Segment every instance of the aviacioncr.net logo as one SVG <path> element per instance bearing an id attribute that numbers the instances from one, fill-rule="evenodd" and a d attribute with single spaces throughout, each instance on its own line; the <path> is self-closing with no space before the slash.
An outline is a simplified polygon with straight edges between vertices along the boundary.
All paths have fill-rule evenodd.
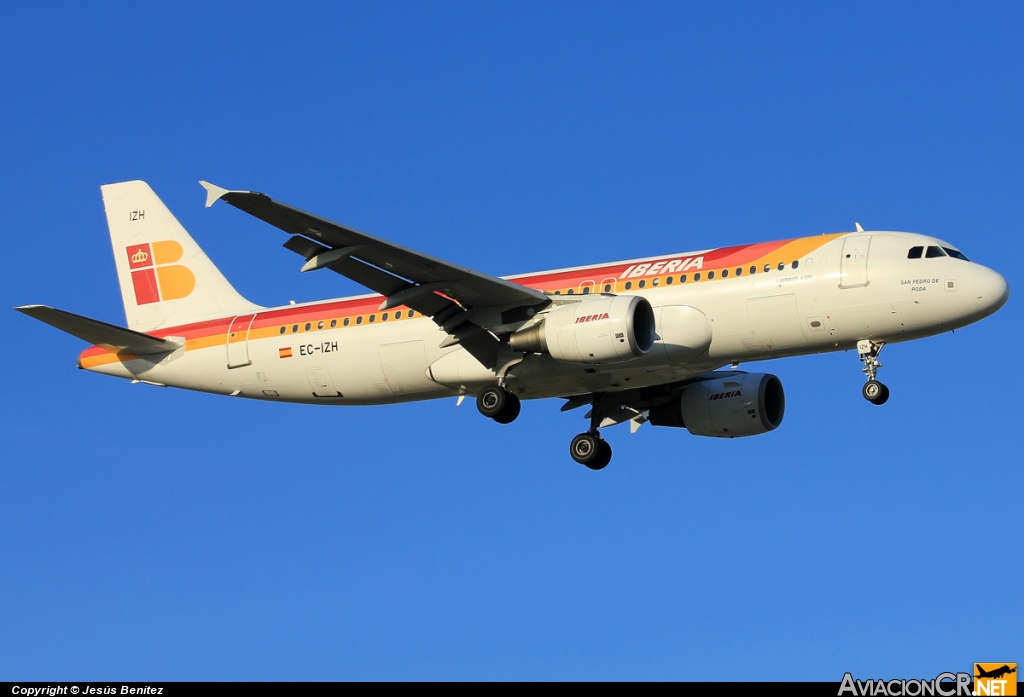
<path id="1" fill-rule="evenodd" d="M 972 697 L 971 683 L 972 677 L 970 673 L 960 672 L 956 673 L 944 672 L 931 680 L 919 679 L 892 679 L 888 680 L 872 679 L 864 681 L 855 679 L 848 671 L 844 676 L 837 697 L 848 695 L 855 697 L 872 697 L 876 696 L 901 697 Z"/>

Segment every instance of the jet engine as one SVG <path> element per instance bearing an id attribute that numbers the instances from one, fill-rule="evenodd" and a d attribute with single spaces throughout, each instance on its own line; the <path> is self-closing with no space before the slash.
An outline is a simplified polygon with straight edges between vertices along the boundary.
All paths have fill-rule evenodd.
<path id="1" fill-rule="evenodd" d="M 549 354 L 556 360 L 577 363 L 594 364 L 626 361 L 642 356 L 650 350 L 655 341 L 655 317 L 650 302 L 639 296 L 612 296 L 563 305 L 547 313 L 536 323 L 511 335 L 509 339 L 510 346 L 517 351 Z"/>
<path id="2" fill-rule="evenodd" d="M 761 434 L 775 429 L 782 423 L 785 407 L 785 397 L 781 381 L 772 374 L 749 373 L 699 382 L 685 387 L 678 397 L 666 404 L 649 410 L 650 424 L 657 426 L 685 427 L 694 435 L 729 438 Z"/>

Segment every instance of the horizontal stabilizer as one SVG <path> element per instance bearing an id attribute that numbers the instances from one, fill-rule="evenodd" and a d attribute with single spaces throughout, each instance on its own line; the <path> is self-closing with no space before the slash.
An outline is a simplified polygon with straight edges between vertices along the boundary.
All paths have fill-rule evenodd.
<path id="1" fill-rule="evenodd" d="M 92 344 L 108 347 L 137 355 L 168 353 L 184 345 L 181 340 L 159 338 L 43 305 L 25 305 L 14 309 Z"/>

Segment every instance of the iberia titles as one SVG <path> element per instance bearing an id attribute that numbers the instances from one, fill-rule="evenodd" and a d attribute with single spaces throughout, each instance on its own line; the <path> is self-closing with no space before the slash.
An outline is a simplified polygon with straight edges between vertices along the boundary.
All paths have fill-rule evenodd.
<path id="1" fill-rule="evenodd" d="M 662 274 L 670 274 L 694 269 L 701 270 L 703 265 L 704 255 L 696 257 L 690 257 L 629 266 L 619 277 L 619 279 L 632 278 L 643 276 L 650 276 Z"/>

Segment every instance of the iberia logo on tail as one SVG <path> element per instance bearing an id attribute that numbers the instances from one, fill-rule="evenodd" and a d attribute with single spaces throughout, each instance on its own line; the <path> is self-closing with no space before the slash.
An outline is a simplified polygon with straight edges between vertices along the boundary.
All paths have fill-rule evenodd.
<path id="1" fill-rule="evenodd" d="M 183 252 L 181 244 L 173 240 L 166 240 L 131 246 L 126 248 L 137 305 L 184 298 L 188 296 L 195 288 L 195 276 L 188 267 L 174 263 L 181 259 Z"/>

